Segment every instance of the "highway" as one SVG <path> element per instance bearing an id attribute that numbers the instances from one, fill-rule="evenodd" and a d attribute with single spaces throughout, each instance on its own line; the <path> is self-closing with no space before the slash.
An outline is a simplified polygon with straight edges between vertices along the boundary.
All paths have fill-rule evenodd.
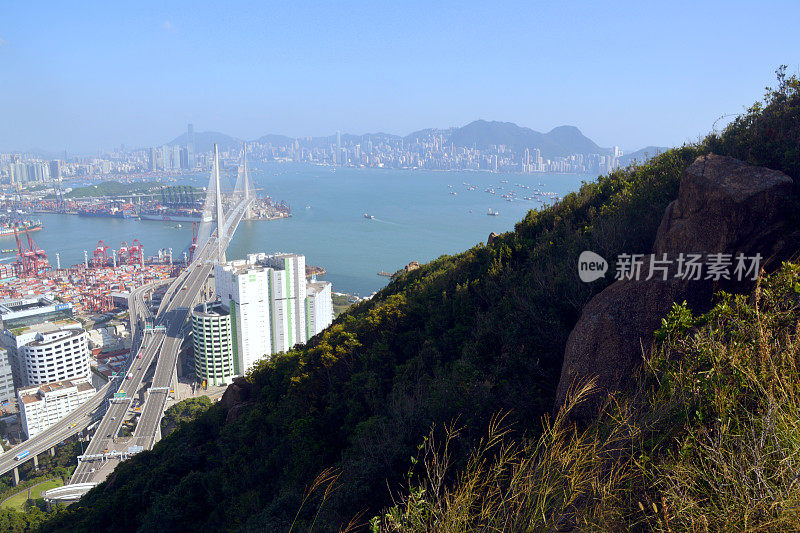
<path id="1" fill-rule="evenodd" d="M 141 403 L 147 403 L 146 393 L 141 387 L 148 369 L 156 359 L 169 334 L 174 336 L 175 330 L 170 326 L 164 331 L 151 330 L 144 334 L 144 340 L 138 352 L 131 355 L 129 369 L 121 380 L 118 393 L 125 394 L 124 398 L 111 398 L 108 410 L 96 430 L 94 436 L 83 456 L 98 456 L 115 451 L 124 453 L 135 443 L 128 439 L 118 439 L 117 436 L 126 417 L 132 409 L 132 402 L 136 399 Z M 184 291 L 180 289 L 187 281 L 197 278 L 201 269 L 197 268 L 183 272 L 173 283 L 162 300 L 157 320 L 169 325 L 169 314 L 184 304 L 187 298 L 188 289 Z M 119 461 L 122 457 L 114 459 L 79 460 L 78 466 L 69 483 L 81 483 L 102 481 Z M 193 295 L 198 296 L 199 291 Z"/>
<path id="2" fill-rule="evenodd" d="M 112 380 L 104 386 L 91 398 L 77 409 L 46 430 L 0 456 L 0 475 L 5 474 L 22 463 L 13 458 L 17 455 L 26 450 L 30 452 L 29 461 L 32 457 L 42 453 L 85 429 L 103 413 L 106 401 L 116 390 L 116 384 Z M 144 304 L 143 293 L 168 280 L 164 280 L 137 288 L 129 296 L 129 311 L 132 328 L 132 349 L 136 347 L 141 339 L 141 328 L 137 327 L 140 317 L 150 313 Z"/>
<path id="3" fill-rule="evenodd" d="M 73 475 L 69 484 L 99 483 L 104 480 L 119 463 L 138 451 L 151 449 L 155 443 L 165 405 L 170 392 L 181 344 L 188 333 L 190 312 L 201 296 L 202 289 L 213 267 L 213 260 L 219 251 L 226 249 L 251 200 L 238 202 L 223 227 L 223 239 L 220 247 L 214 234 L 197 253 L 193 262 L 170 286 L 163 298 L 155 319 L 155 324 L 164 328 L 146 334 L 146 340 L 139 353 L 131 357 L 131 367 L 122 382 L 120 392 L 125 392 L 125 397 L 111 399 L 111 404 Z M 126 416 L 133 415 L 132 404 L 137 399 L 142 409 L 132 438 L 121 438 L 117 436 Z M 154 361 L 156 365 L 148 387 L 145 379 Z"/>

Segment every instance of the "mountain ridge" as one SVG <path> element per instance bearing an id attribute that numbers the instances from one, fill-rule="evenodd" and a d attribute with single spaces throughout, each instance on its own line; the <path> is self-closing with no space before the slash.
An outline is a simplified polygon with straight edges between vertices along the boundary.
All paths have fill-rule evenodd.
<path id="1" fill-rule="evenodd" d="M 511 122 L 491 121 L 477 119 L 462 126 L 443 129 L 437 128 L 428 128 L 415 131 L 403 136 L 382 132 L 358 134 L 343 133 L 339 135 L 343 145 L 367 143 L 370 139 L 374 144 L 382 141 L 397 142 L 401 140 L 408 145 L 437 136 L 443 137 L 445 145 L 452 143 L 456 148 L 469 148 L 486 149 L 490 147 L 503 145 L 515 151 L 522 152 L 526 147 L 530 150 L 539 149 L 543 158 L 548 159 L 576 154 L 609 154 L 611 149 L 601 147 L 584 135 L 575 125 L 559 125 L 544 133 Z M 337 141 L 337 134 L 313 137 L 294 137 L 270 133 L 252 140 L 252 142 L 267 143 L 277 146 L 287 146 L 295 142 L 305 147 L 311 148 L 335 145 Z M 230 149 L 242 142 L 240 139 L 220 132 L 195 132 L 195 140 L 197 151 L 210 151 L 215 141 L 221 150 Z M 170 145 L 186 145 L 188 134 L 183 133 L 168 143 Z"/>

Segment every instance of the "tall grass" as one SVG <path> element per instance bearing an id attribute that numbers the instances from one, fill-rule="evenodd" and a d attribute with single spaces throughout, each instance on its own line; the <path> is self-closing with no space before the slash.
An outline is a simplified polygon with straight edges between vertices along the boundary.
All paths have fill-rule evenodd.
<path id="1" fill-rule="evenodd" d="M 479 446 L 461 463 L 452 450 L 457 449 L 461 430 L 455 425 L 431 433 L 420 445 L 409 472 L 407 492 L 396 498 L 395 505 L 371 521 L 372 530 L 390 532 L 431 531 L 453 532 L 470 531 L 800 531 L 800 266 L 786 263 L 780 272 L 762 280 L 749 296 L 720 295 L 718 303 L 708 314 L 696 318 L 685 305 L 676 305 L 663 322 L 651 351 L 647 354 L 635 390 L 608 399 L 599 419 L 589 427 L 575 427 L 567 415 L 594 390 L 591 382 L 574 387 L 567 402 L 554 418 L 544 418 L 542 434 L 535 439 L 515 438 L 503 415 L 496 416 Z"/>

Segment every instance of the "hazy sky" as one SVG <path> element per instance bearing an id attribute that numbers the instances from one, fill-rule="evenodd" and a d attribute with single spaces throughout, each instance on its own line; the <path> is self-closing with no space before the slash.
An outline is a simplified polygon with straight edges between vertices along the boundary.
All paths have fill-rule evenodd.
<path id="1" fill-rule="evenodd" d="M 247 139 L 271 132 L 297 136 L 384 131 L 403 135 L 420 128 L 459 126 L 476 119 L 511 121 L 543 132 L 562 124 L 573 124 L 602 146 L 676 145 L 709 131 L 717 116 L 738 112 L 762 96 L 765 85 L 773 84 L 775 68 L 784 62 L 794 74 L 800 65 L 800 1 L 778 2 L 572 2 L 348 2 L 203 2 L 17 2 L 0 1 L 0 150 L 43 149 L 89 151 L 116 146 L 142 146 L 166 143 L 193 121 L 196 131 L 216 130 Z"/>

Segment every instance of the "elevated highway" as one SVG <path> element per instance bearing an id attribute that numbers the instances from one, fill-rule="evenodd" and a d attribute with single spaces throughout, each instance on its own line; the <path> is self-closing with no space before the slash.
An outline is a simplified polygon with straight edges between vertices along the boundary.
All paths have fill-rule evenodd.
<path id="1" fill-rule="evenodd" d="M 49 428 L 11 450 L 0 455 L 0 475 L 13 471 L 15 475 L 15 482 L 18 482 L 18 466 L 30 460 L 37 464 L 37 455 L 52 450 L 57 445 L 69 438 L 81 432 L 101 418 L 107 407 L 107 400 L 117 391 L 117 383 L 110 381 L 91 398 L 77 409 Z M 136 349 L 141 341 L 143 333 L 142 322 L 150 314 L 144 301 L 143 295 L 166 281 L 159 281 L 135 289 L 129 296 L 129 314 L 132 330 L 132 350 Z M 27 450 L 30 454 L 22 460 L 16 460 L 17 455 Z"/>
<path id="2" fill-rule="evenodd" d="M 113 397 L 108 399 L 109 406 L 84 454 L 79 459 L 78 465 L 68 485 L 76 488 L 42 493 L 49 500 L 73 501 L 81 491 L 85 492 L 106 478 L 120 462 L 141 451 L 151 449 L 160 437 L 160 425 L 166 402 L 171 390 L 181 346 L 189 331 L 190 310 L 198 303 L 214 263 L 223 256 L 239 224 L 254 200 L 246 194 L 236 199 L 226 216 L 222 217 L 222 200 L 219 191 L 219 176 L 215 171 L 218 217 L 223 222 L 217 225 L 217 229 L 198 250 L 192 263 L 169 287 L 162 300 L 152 325 L 147 331 L 140 350 L 130 358 L 130 366 Z M 139 417 L 132 437 L 118 437 L 123 421 Z M 137 313 L 144 312 L 137 306 Z"/>

